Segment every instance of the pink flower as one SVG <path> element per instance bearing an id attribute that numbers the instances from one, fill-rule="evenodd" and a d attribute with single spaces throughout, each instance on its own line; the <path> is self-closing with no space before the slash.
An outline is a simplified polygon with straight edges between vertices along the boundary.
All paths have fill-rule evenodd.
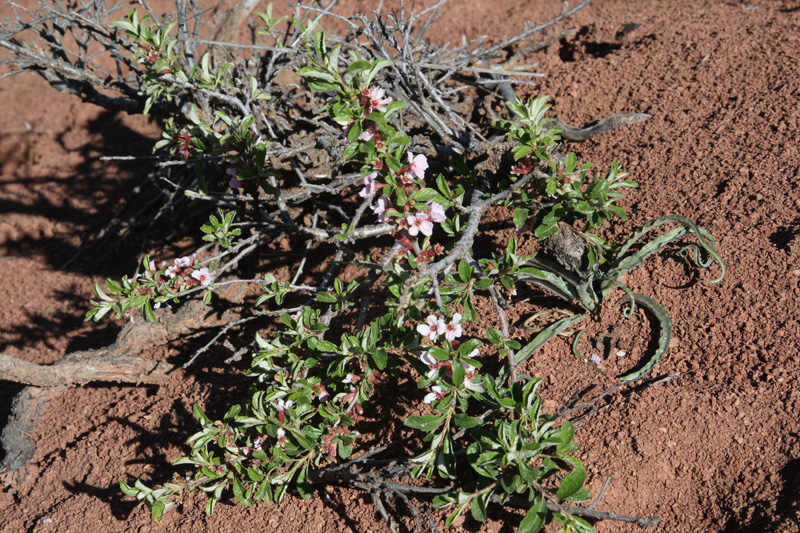
<path id="1" fill-rule="evenodd" d="M 314 389 L 317 393 L 318 391 L 317 397 L 320 401 L 324 403 L 325 402 L 329 399 L 330 395 L 330 394 L 325 387 L 320 384 L 317 384 Z"/>
<path id="2" fill-rule="evenodd" d="M 394 207 L 390 200 L 386 197 L 382 197 L 377 200 L 376 205 L 371 208 L 376 215 L 378 215 L 378 222 L 386 222 L 386 211 Z"/>
<path id="3" fill-rule="evenodd" d="M 237 189 L 242 188 L 242 182 L 234 175 L 229 181 L 229 186 L 234 189 Z"/>
<path id="4" fill-rule="evenodd" d="M 277 440 L 277 444 L 278 446 L 282 446 L 285 444 L 286 440 L 286 433 L 284 429 L 279 427 L 276 432 Z"/>
<path id="5" fill-rule="evenodd" d="M 411 215 L 406 218 L 409 228 L 409 235 L 415 236 L 421 233 L 427 236 L 432 236 L 433 224 L 427 217 L 427 213 L 419 212 L 414 215 Z"/>
<path id="6" fill-rule="evenodd" d="M 293 401 L 289 400 L 285 402 L 283 398 L 280 398 L 277 403 L 270 403 L 278 412 L 278 418 L 279 422 L 283 423 L 285 416 L 293 405 Z"/>
<path id="7" fill-rule="evenodd" d="M 429 367 L 432 369 L 428 372 L 427 376 L 429 379 L 435 377 L 438 367 L 438 362 L 428 351 L 424 351 L 420 356 L 420 360 Z"/>
<path id="8" fill-rule="evenodd" d="M 369 124 L 365 130 L 359 135 L 358 140 L 362 141 L 367 142 L 372 139 L 374 140 L 376 144 L 381 140 L 380 135 L 374 124 Z"/>
<path id="9" fill-rule="evenodd" d="M 426 323 L 417 325 L 417 330 L 421 335 L 430 337 L 431 342 L 435 342 L 438 335 L 445 333 L 445 323 L 435 315 L 429 315 L 426 320 Z"/>
<path id="10" fill-rule="evenodd" d="M 409 164 L 409 171 L 413 174 L 420 179 L 424 179 L 424 173 L 428 166 L 428 162 L 426 156 L 422 154 L 415 156 L 410 152 L 408 152 Z"/>
<path id="11" fill-rule="evenodd" d="M 365 114 L 368 115 L 375 111 L 384 111 L 387 105 L 393 101 L 392 97 L 385 96 L 385 89 L 377 87 L 379 88 L 362 89 L 360 103 L 365 109 Z"/>
<path id="12" fill-rule="evenodd" d="M 360 197 L 365 198 L 373 194 L 383 187 L 383 184 L 376 183 L 376 179 L 378 175 L 376 171 L 363 178 L 364 189 L 361 190 L 359 194 Z"/>
<path id="13" fill-rule="evenodd" d="M 595 364 L 599 366 L 602 365 L 603 361 L 599 354 L 595 353 L 591 355 L 591 361 L 595 363 Z"/>
<path id="14" fill-rule="evenodd" d="M 207 286 L 211 284 L 213 280 L 213 275 L 206 266 L 201 268 L 194 270 L 190 276 L 200 282 L 203 286 Z"/>
<path id="15" fill-rule="evenodd" d="M 175 264 L 171 265 L 165 270 L 165 274 L 171 279 L 176 277 L 180 271 L 181 269 L 176 260 Z"/>
<path id="16" fill-rule="evenodd" d="M 427 203 L 428 209 L 427 213 L 428 219 L 435 223 L 440 223 L 444 222 L 447 218 L 443 206 L 436 202 L 432 201 Z"/>
<path id="17" fill-rule="evenodd" d="M 197 255 L 198 254 L 194 253 L 189 256 L 185 256 L 175 260 L 175 264 L 183 268 L 188 267 L 192 265 Z"/>
<path id="18" fill-rule="evenodd" d="M 464 385 L 465 388 L 479 392 L 483 392 L 483 388 L 478 384 L 473 382 L 474 377 L 476 368 L 468 363 L 464 363 L 465 372 Z M 477 352 L 477 349 L 474 351 Z"/>
<path id="19" fill-rule="evenodd" d="M 357 375 L 356 374 L 348 373 L 343 381 L 341 382 L 347 384 L 354 383 L 358 382 L 361 378 Z"/>
<path id="20" fill-rule="evenodd" d="M 430 388 L 433 392 L 428 393 L 424 398 L 424 403 L 429 404 L 436 400 L 441 399 L 445 396 L 440 386 L 434 386 Z"/>
<path id="21" fill-rule="evenodd" d="M 445 330 L 444 334 L 447 340 L 452 341 L 456 338 L 462 336 L 462 326 L 460 325 L 460 321 L 462 316 L 458 313 L 454 313 L 452 322 L 445 326 Z"/>

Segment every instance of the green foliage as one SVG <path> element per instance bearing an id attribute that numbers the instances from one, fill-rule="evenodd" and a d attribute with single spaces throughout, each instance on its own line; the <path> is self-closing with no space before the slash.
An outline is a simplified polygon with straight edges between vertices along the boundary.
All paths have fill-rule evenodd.
<path id="1" fill-rule="evenodd" d="M 510 150 L 517 165 L 497 182 L 476 174 L 465 156 L 440 163 L 409 151 L 412 142 L 401 123 L 405 103 L 395 101 L 377 84 L 396 66 L 386 58 L 363 58 L 354 50 L 328 45 L 322 32 L 304 38 L 306 65 L 297 71 L 311 90 L 325 93 L 328 119 L 342 128 L 341 160 L 364 179 L 358 217 L 370 206 L 378 221 L 366 229 L 389 229 L 395 244 L 383 261 L 353 260 L 348 264 L 369 271 L 367 276 L 329 277 L 320 287 L 298 287 L 267 272 L 257 281 L 263 291 L 255 305 L 268 305 L 281 323 L 269 336 L 258 335 L 248 375 L 251 385 L 247 402 L 231 407 L 221 420 L 210 420 L 199 405 L 193 411 L 200 429 L 188 438 L 189 452 L 174 464 L 194 466 L 194 479 L 151 489 L 139 481 L 121 489 L 149 505 L 154 520 L 196 488 L 208 494 L 207 513 L 228 493 L 245 506 L 258 500 L 280 502 L 290 489 L 309 499 L 324 468 L 346 461 L 359 447 L 358 423 L 365 406 L 383 386 L 391 387 L 402 377 L 416 376 L 423 413 L 404 420 L 425 446 L 411 461 L 413 477 L 449 479 L 454 489 L 433 499 L 434 506 L 450 508 L 447 525 L 468 509 L 475 520 L 485 521 L 492 505 L 522 500 L 529 509 L 519 531 L 534 532 L 555 521 L 564 531 L 591 532 L 593 527 L 561 505 L 587 503 L 586 470 L 578 458 L 573 423 L 542 412 L 539 379 L 516 372 L 550 338 L 589 317 L 617 287 L 623 291 L 629 317 L 637 304 L 655 316 L 661 327 L 656 351 L 638 369 L 618 378 L 625 382 L 643 378 L 667 352 L 672 324 L 664 309 L 652 299 L 632 292 L 620 281 L 623 274 L 673 241 L 690 233 L 699 242 L 684 249 L 702 269 L 716 261 L 725 270 L 710 234 L 684 217 L 665 217 L 643 227 L 618 247 L 588 232 L 615 218 L 626 221 L 621 189 L 635 186 L 615 162 L 604 176 L 589 177 L 590 163 L 579 166 L 576 154 L 558 155 L 559 128 L 547 117 L 547 96 L 507 104 L 518 120 L 496 123 L 516 145 Z M 183 159 L 198 158 L 199 189 L 186 194 L 201 200 L 209 195 L 209 167 L 232 175 L 231 187 L 278 197 L 280 174 L 272 169 L 253 114 L 234 106 L 203 113 L 193 106 L 183 121 L 170 117 L 157 147 Z M 112 311 L 117 318 L 139 311 L 151 321 L 156 306 L 200 290 L 211 298 L 214 261 L 206 267 L 192 258 L 181 258 L 160 270 L 146 257 L 142 276 L 94 286 L 97 299 L 86 317 L 97 320 Z M 184 74 L 167 26 L 157 32 L 134 14 L 115 24 L 136 41 L 149 107 L 160 98 L 169 98 L 184 82 L 210 91 L 229 83 L 228 67 L 212 68 L 207 56 L 188 74 Z M 492 204 L 509 209 L 508 217 L 521 235 L 531 226 L 536 239 L 549 238 L 563 226 L 581 225 L 584 231 L 572 230 L 586 244 L 588 268 L 575 271 L 542 257 L 518 255 L 518 238 L 510 237 L 501 252 L 479 257 L 471 248 L 483 210 Z M 522 344 L 505 325 L 465 336 L 470 323 L 477 322 L 476 295 L 498 302 L 502 290 L 513 294 L 522 282 L 538 286 L 586 312 L 565 314 Z M 204 240 L 231 254 L 244 245 L 236 211 L 217 210 L 201 228 Z M 347 249 L 359 228 L 354 221 L 331 230 L 317 239 Z M 293 315 L 284 311 L 287 297 L 295 291 L 312 295 Z M 275 26 L 284 20 L 273 18 L 271 2 L 261 17 L 263 34 L 275 35 Z M 667 221 L 680 226 L 641 244 L 645 235 Z M 245 89 L 253 100 L 267 98 L 253 77 Z M 367 314 L 371 295 L 380 295 L 379 313 Z M 304 235 L 318 233 L 286 222 L 283 226 Z M 484 371 L 486 360 L 503 362 L 497 372 Z M 333 317 L 356 322 L 331 330 Z M 476 475 L 468 483 L 463 475 L 466 466 Z M 438 163 L 442 172 L 427 171 Z"/>
<path id="2" fill-rule="evenodd" d="M 232 228 L 233 220 L 236 213 L 232 211 L 225 213 L 222 209 L 218 209 L 219 219 L 212 214 L 209 218 L 209 223 L 200 227 L 200 230 L 204 233 L 203 240 L 215 243 L 225 249 L 229 248 L 233 243 L 233 239 L 241 234 L 240 228 Z"/>

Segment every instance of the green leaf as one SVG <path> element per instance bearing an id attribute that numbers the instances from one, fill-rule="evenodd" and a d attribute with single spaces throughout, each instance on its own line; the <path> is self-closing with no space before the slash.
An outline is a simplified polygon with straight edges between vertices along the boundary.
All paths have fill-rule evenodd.
<path id="1" fill-rule="evenodd" d="M 138 489 L 131 487 L 124 482 L 120 482 L 120 488 L 124 494 L 129 495 L 135 496 L 139 493 Z"/>
<path id="2" fill-rule="evenodd" d="M 537 238 L 541 240 L 557 233 L 558 229 L 557 222 L 558 224 L 558 219 L 550 224 L 541 224 L 534 229 L 534 234 Z"/>
<path id="3" fill-rule="evenodd" d="M 163 518 L 163 515 L 166 507 L 164 502 L 159 500 L 155 500 L 152 504 L 151 511 L 151 517 L 152 521 L 156 523 L 160 523 Z"/>
<path id="4" fill-rule="evenodd" d="M 406 426 L 418 429 L 424 432 L 432 432 L 442 425 L 444 421 L 444 417 L 433 415 L 427 415 L 423 416 L 411 415 L 404 423 Z"/>
<path id="5" fill-rule="evenodd" d="M 503 336 L 499 331 L 494 329 L 490 327 L 486 327 L 486 338 L 491 344 L 499 346 L 503 344 Z"/>
<path id="6" fill-rule="evenodd" d="M 454 361 L 452 364 L 453 375 L 452 379 L 453 383 L 456 387 L 460 387 L 464 383 L 465 375 L 465 369 L 462 363 L 458 361 Z"/>
<path id="7" fill-rule="evenodd" d="M 246 495 L 244 485 L 238 477 L 234 477 L 232 481 L 232 487 L 234 495 L 237 501 L 242 504 L 246 506 L 251 506 L 252 502 Z"/>
<path id="8" fill-rule="evenodd" d="M 668 350 L 671 337 L 671 329 L 672 325 L 669 316 L 660 304 L 646 296 L 640 294 L 632 293 L 633 300 L 637 304 L 651 312 L 659 322 L 660 328 L 660 332 L 656 349 L 652 356 L 638 371 L 631 372 L 619 378 L 624 382 L 639 379 L 651 371 L 654 366 L 661 360 Z M 625 295 L 618 301 L 616 305 L 630 301 L 631 295 Z"/>
<path id="9" fill-rule="evenodd" d="M 388 355 L 385 349 L 378 349 L 371 353 L 371 356 L 376 367 L 380 370 L 385 369 L 388 362 Z"/>
<path id="10" fill-rule="evenodd" d="M 383 113 L 385 118 L 387 119 L 398 112 L 406 105 L 405 102 L 399 101 L 394 101 L 388 105 Z"/>
<path id="11" fill-rule="evenodd" d="M 480 420 L 476 418 L 470 416 L 464 413 L 458 413 L 453 416 L 453 420 L 459 428 L 471 428 L 476 426 L 480 424 Z"/>
<path id="12" fill-rule="evenodd" d="M 471 512 L 472 516 L 476 521 L 480 522 L 484 522 L 486 519 L 486 505 L 484 500 L 479 496 L 474 498 L 471 506 Z"/>
<path id="13" fill-rule="evenodd" d="M 555 322 L 543 330 L 526 346 L 516 353 L 514 357 L 516 364 L 521 364 L 531 356 L 535 350 L 542 346 L 545 342 L 573 324 L 586 318 L 586 315 L 571 315 Z"/>
<path id="14" fill-rule="evenodd" d="M 567 499 L 571 502 L 576 503 L 583 503 L 589 501 L 591 498 L 591 494 L 586 488 L 582 488 Z"/>
<path id="15" fill-rule="evenodd" d="M 471 279 L 473 271 L 472 267 L 470 266 L 468 262 L 462 259 L 459 263 L 458 268 L 459 276 L 462 282 L 467 283 Z"/>
<path id="16" fill-rule="evenodd" d="M 516 229 L 521 229 L 526 222 L 529 215 L 529 210 L 525 208 L 515 208 L 513 214 L 513 218 L 514 224 Z"/>
<path id="17" fill-rule="evenodd" d="M 520 524 L 519 529 L 519 533 L 536 533 L 540 531 L 544 525 L 547 514 L 547 507 L 543 497 L 541 495 L 535 504 L 532 505 L 527 514 Z"/>
<path id="18" fill-rule="evenodd" d="M 436 198 L 438 194 L 436 190 L 429 188 L 422 188 L 412 195 L 411 199 L 417 202 L 424 203 Z"/>
<path id="19" fill-rule="evenodd" d="M 581 489 L 586 478 L 586 472 L 582 469 L 576 469 L 566 476 L 562 482 L 556 494 L 557 497 L 562 500 L 567 499 L 578 492 Z"/>
<path id="20" fill-rule="evenodd" d="M 350 143 L 345 149 L 342 154 L 342 158 L 345 160 L 351 160 L 355 157 L 358 152 L 358 143 Z"/>
<path id="21" fill-rule="evenodd" d="M 333 303 L 337 302 L 337 296 L 328 292 L 321 292 L 317 294 L 316 299 L 317 301 L 325 303 Z"/>

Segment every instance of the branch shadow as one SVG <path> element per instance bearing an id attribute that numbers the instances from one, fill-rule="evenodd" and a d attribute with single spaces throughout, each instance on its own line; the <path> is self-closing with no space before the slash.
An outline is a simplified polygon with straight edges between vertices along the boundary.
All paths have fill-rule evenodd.
<path id="1" fill-rule="evenodd" d="M 125 200 L 153 168 L 151 163 L 138 161 L 134 164 L 123 162 L 100 162 L 97 154 L 112 154 L 124 156 L 137 156 L 150 155 L 154 140 L 127 126 L 118 112 L 104 111 L 87 125 L 88 140 L 76 148 L 66 140 L 70 130 L 56 133 L 54 141 L 66 152 L 79 153 L 81 162 L 69 169 L 69 177 L 37 176 L 31 172 L 32 160 L 10 171 L 10 179 L 3 180 L 2 187 L 21 185 L 25 187 L 25 195 L 15 195 L 13 189 L 0 200 L 0 211 L 7 215 L 45 215 L 57 228 L 67 228 L 51 235 L 41 231 L 32 231 L 0 241 L 0 256 L 35 254 L 44 258 L 48 266 L 59 269 L 75 253 L 72 235 L 89 235 L 100 230 L 129 203 Z M 115 254 L 97 262 L 97 257 L 84 257 L 82 261 L 75 262 L 70 270 L 91 274 L 116 274 L 122 265 L 121 254 Z M 35 152 L 36 138 L 27 138 L 17 141 L 10 135 L 4 135 L 0 141 L 5 146 L 17 144 L 27 154 Z M 85 205 L 92 205 L 88 213 Z"/>

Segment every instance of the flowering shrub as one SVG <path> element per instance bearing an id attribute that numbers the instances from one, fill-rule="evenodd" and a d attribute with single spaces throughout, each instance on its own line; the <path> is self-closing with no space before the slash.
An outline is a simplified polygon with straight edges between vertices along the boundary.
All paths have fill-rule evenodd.
<path id="1" fill-rule="evenodd" d="M 122 90 L 144 111 L 165 114 L 164 133 L 154 148 L 184 167 L 179 179 L 161 177 L 209 220 L 198 228 L 206 244 L 191 255 L 160 263 L 145 255 L 142 274 L 97 286 L 87 319 L 99 320 L 112 312 L 117 319 L 148 320 L 197 294 L 210 303 L 218 288 L 235 283 L 258 285 L 263 290 L 248 321 L 269 314 L 280 317 L 279 327 L 257 334 L 248 374 L 250 394 L 218 420 L 211 420 L 198 404 L 192 410 L 199 427 L 188 439 L 188 453 L 174 463 L 192 468 L 194 475 L 152 487 L 140 480 L 120 488 L 150 506 L 154 521 L 196 489 L 206 492 L 208 514 L 227 493 L 246 506 L 258 500 L 280 502 L 289 490 L 311 499 L 316 485 L 335 483 L 369 489 L 390 525 L 380 499 L 414 494 L 447 511 L 447 525 L 468 510 L 475 520 L 484 521 L 494 505 L 526 508 L 519 530 L 532 533 L 555 521 L 564 531 L 593 532 L 590 520 L 621 517 L 578 506 L 590 500 L 584 466 L 578 458 L 574 423 L 560 414 L 543 413 L 539 378 L 524 374 L 525 363 L 547 340 L 588 318 L 618 288 L 629 317 L 637 306 L 652 314 L 659 326 L 656 349 L 637 367 L 618 378 L 623 382 L 643 379 L 668 350 L 672 323 L 663 308 L 651 298 L 630 291 L 621 276 L 667 245 L 689 234 L 697 242 L 682 249 L 702 269 L 718 263 L 721 280 L 725 268 L 709 232 L 682 216 L 664 216 L 636 230 L 622 244 L 608 243 L 592 231 L 625 218 L 623 189 L 636 186 L 615 162 L 607 172 L 593 175 L 590 163 L 579 166 L 576 154 L 559 154 L 562 130 L 547 117 L 547 96 L 525 99 L 506 97 L 507 117 L 481 128 L 453 111 L 449 103 L 460 87 L 443 88 L 457 72 L 477 87 L 516 83 L 503 77 L 480 78 L 501 52 L 579 10 L 587 0 L 549 22 L 495 45 L 466 46 L 452 53 L 421 41 L 434 8 L 409 16 L 346 19 L 360 38 L 328 40 L 315 26 L 327 11 L 303 5 L 318 18 L 287 20 L 288 30 L 279 36 L 271 7 L 259 16 L 265 25 L 255 34 L 274 36 L 275 46 L 255 48 L 266 55 L 216 66 L 209 52 L 196 59 L 195 38 L 184 25 L 131 14 L 111 24 L 129 39 L 123 52 L 102 34 L 104 46 L 133 73 L 138 85 Z M 413 456 L 373 460 L 383 449 L 365 451 L 360 429 L 366 408 L 402 377 L 414 379 L 418 389 L 406 399 L 420 410 L 403 421 L 417 436 Z M 267 245 L 286 235 L 334 247 L 318 285 L 298 285 L 305 258 L 292 279 L 279 279 L 273 271 L 240 278 Z M 543 290 L 570 305 L 562 317 L 533 334 L 509 324 L 507 295 L 526 285 Z M 474 247 L 488 209 L 504 209 L 517 232 L 491 252 Z M 478 170 L 471 155 L 498 145 L 507 147 L 505 158 L 489 170 Z M 391 477 L 442 479 L 442 490 L 379 482 Z M 541 241 L 541 253 L 523 255 L 516 238 L 529 230 Z M 296 72 L 308 88 L 275 82 L 281 70 Z M 477 298 L 492 302 L 494 316 L 477 317 Z M 307 154 L 310 150 L 329 163 L 323 174 Z M 489 129 L 506 135 L 507 144 L 487 140 Z M 359 274 L 345 277 L 339 270 L 345 263 Z"/>

